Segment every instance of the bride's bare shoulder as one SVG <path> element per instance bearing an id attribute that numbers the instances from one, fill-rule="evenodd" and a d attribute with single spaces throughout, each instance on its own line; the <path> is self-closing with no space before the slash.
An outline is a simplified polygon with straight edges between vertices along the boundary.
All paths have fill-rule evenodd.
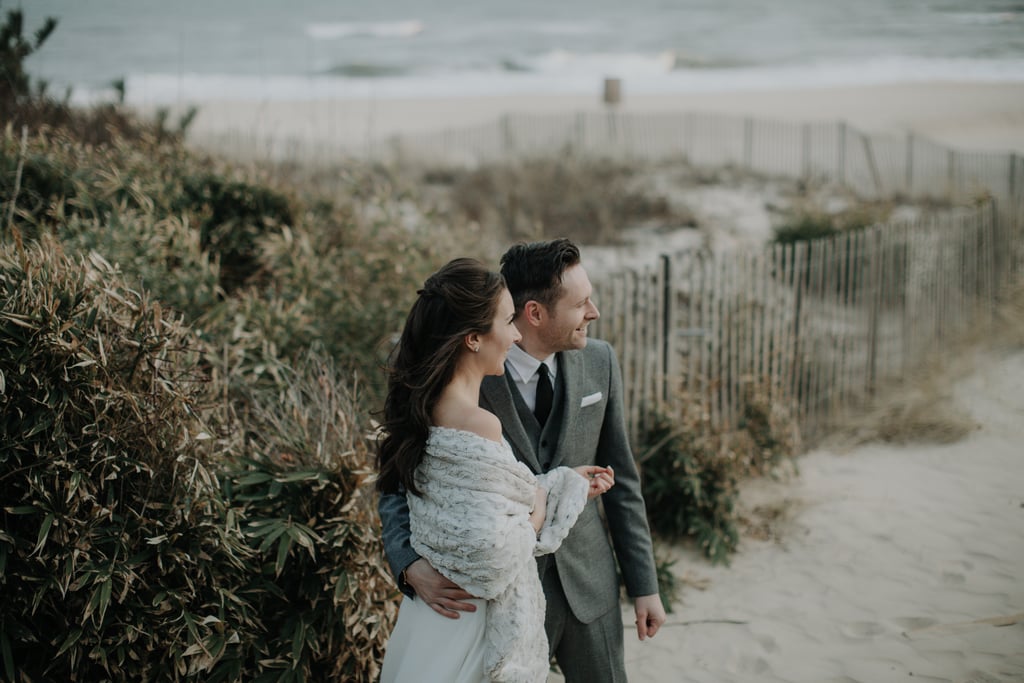
<path id="1" fill-rule="evenodd" d="M 470 409 L 458 411 L 453 411 L 449 414 L 441 416 L 436 425 L 473 433 L 495 442 L 502 442 L 502 430 L 500 421 L 496 415 L 478 406 L 474 406 Z"/>

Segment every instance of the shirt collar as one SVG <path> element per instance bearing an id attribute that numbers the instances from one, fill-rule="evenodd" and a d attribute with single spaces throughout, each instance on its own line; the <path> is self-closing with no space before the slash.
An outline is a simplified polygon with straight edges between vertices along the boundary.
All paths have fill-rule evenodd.
<path id="1" fill-rule="evenodd" d="M 525 383 L 530 381 L 534 376 L 542 361 L 547 367 L 550 375 L 553 381 L 557 371 L 557 364 L 555 354 L 551 354 L 543 361 L 537 359 L 525 351 L 519 346 L 514 344 L 509 350 L 507 357 L 507 361 L 518 376 L 519 380 Z"/>

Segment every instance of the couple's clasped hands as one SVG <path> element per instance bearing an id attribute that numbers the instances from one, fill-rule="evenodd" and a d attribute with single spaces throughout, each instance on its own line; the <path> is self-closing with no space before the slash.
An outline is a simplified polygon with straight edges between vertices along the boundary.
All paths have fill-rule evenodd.
<path id="1" fill-rule="evenodd" d="M 614 484 L 614 472 L 611 467 L 592 466 L 579 466 L 572 469 L 589 482 L 588 499 L 592 499 L 608 491 Z M 544 522 L 546 511 L 547 492 L 542 486 L 538 485 L 535 490 L 534 504 L 530 514 L 530 521 L 535 531 L 539 534 Z"/>
<path id="2" fill-rule="evenodd" d="M 588 493 L 588 498 L 592 499 L 610 490 L 614 484 L 614 472 L 611 467 L 591 466 L 582 466 L 573 468 L 578 473 L 590 481 L 590 487 Z"/>

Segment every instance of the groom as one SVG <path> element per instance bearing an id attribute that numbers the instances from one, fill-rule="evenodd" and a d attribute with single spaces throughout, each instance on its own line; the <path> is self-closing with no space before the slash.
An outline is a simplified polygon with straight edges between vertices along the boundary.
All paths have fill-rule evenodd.
<path id="1" fill-rule="evenodd" d="M 616 558 L 628 593 L 634 599 L 637 635 L 641 640 L 654 635 L 667 618 L 658 594 L 655 564 L 638 474 L 625 431 L 621 377 L 613 349 L 603 341 L 587 339 L 587 326 L 600 315 L 591 298 L 592 288 L 576 246 L 566 239 L 512 246 L 501 259 L 501 269 L 514 301 L 521 342 L 510 350 L 504 376 L 486 377 L 481 388 L 480 405 L 498 416 L 516 457 L 537 474 L 558 466 L 602 465 L 614 469 L 615 485 L 601 497 L 608 529 L 602 524 L 596 500 L 589 503 L 557 553 L 539 558 L 538 565 L 547 603 L 545 627 L 552 652 L 568 682 L 626 681 Z M 469 594 L 445 578 L 410 548 L 408 512 L 404 494 L 382 495 L 379 505 L 386 554 L 403 592 L 422 600 L 443 616 L 457 619 L 459 611 L 474 611 Z"/>

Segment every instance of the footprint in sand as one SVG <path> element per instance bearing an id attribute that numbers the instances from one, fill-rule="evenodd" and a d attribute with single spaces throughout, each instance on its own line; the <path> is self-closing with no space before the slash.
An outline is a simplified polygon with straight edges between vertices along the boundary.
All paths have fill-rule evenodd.
<path id="1" fill-rule="evenodd" d="M 869 638 L 883 634 L 886 630 L 883 625 L 873 622 L 853 622 L 843 627 L 842 632 L 846 637 L 860 639 L 865 638 Z"/>

